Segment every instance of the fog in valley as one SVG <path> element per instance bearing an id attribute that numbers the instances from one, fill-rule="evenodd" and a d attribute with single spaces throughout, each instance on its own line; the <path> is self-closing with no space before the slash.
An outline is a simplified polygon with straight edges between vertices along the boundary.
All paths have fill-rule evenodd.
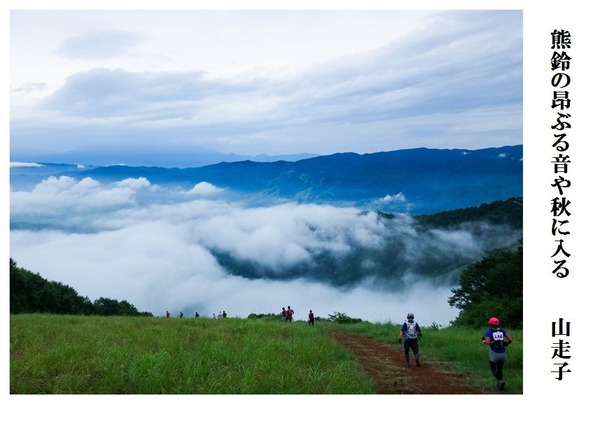
<path id="1" fill-rule="evenodd" d="M 458 313 L 446 303 L 451 288 L 456 286 L 461 267 L 482 257 L 486 251 L 512 244 L 520 238 L 521 232 L 482 223 L 465 224 L 450 230 L 424 229 L 411 216 L 382 214 L 373 209 L 279 202 L 257 207 L 250 202 L 234 201 L 228 191 L 203 182 L 190 189 L 161 187 L 141 178 L 106 184 L 87 178 L 80 180 L 64 176 L 47 178 L 29 190 L 12 190 L 11 195 L 11 256 L 19 266 L 72 287 L 81 295 L 93 300 L 102 297 L 129 301 L 139 310 L 162 316 L 167 310 L 177 318 L 181 310 L 187 318 L 196 314 L 211 317 L 224 309 L 230 317 L 246 317 L 252 313 L 277 313 L 289 305 L 296 311 L 296 320 L 305 320 L 310 308 L 321 318 L 337 312 L 375 322 L 401 322 L 410 310 L 424 326 L 433 323 L 447 325 Z"/>

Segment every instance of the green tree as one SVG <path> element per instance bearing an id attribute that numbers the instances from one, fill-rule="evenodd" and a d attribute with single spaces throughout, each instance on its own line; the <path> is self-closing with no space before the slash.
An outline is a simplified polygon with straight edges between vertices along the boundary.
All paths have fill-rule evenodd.
<path id="1" fill-rule="evenodd" d="M 357 318 L 353 318 L 349 316 L 345 313 L 335 312 L 335 310 L 333 314 L 328 314 L 329 318 L 327 320 L 338 323 L 342 324 L 361 323 L 363 319 Z"/>
<path id="2" fill-rule="evenodd" d="M 88 297 L 82 297 L 71 287 L 59 282 L 49 281 L 39 275 L 27 270 L 18 267 L 16 262 L 11 257 L 10 262 L 10 314 L 29 313 L 38 313 L 101 315 L 124 315 L 133 316 L 137 315 L 152 316 L 149 312 L 140 313 L 132 304 L 126 301 L 119 301 L 107 298 L 100 298 L 92 303 Z"/>
<path id="3" fill-rule="evenodd" d="M 24 284 L 23 277 L 17 266 L 16 262 L 11 257 L 10 262 L 10 309 L 11 313 L 29 312 L 29 297 L 27 291 L 27 286 Z"/>
<path id="4" fill-rule="evenodd" d="M 522 244 L 514 249 L 504 250 L 491 253 L 479 261 L 467 267 L 460 276 L 460 287 L 454 288 L 448 301 L 450 305 L 460 310 L 458 317 L 453 323 L 457 325 L 478 326 L 484 325 L 491 316 L 499 317 L 504 326 L 518 328 L 522 328 L 523 318 L 523 249 Z"/>

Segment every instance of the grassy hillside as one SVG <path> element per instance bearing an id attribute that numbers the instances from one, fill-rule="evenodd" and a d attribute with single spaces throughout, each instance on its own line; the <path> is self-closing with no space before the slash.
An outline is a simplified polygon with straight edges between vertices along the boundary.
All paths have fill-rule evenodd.
<path id="1" fill-rule="evenodd" d="M 371 336 L 386 342 L 396 343 L 398 326 L 391 324 L 371 324 L 367 322 L 345 325 L 319 322 L 316 327 L 308 327 L 305 322 L 285 323 L 273 320 L 229 319 L 173 319 L 146 317 L 124 317 L 68 316 L 40 314 L 11 315 L 10 356 L 10 392 L 14 394 L 336 394 L 373 394 L 371 383 L 364 375 L 352 355 L 331 337 L 327 330 L 337 329 Z M 492 382 L 487 363 L 487 349 L 480 344 L 482 331 L 452 327 L 439 330 L 427 329 L 421 345 L 423 362 L 442 359 L 449 368 L 469 373 L 473 384 L 492 390 Z M 510 364 L 505 371 L 512 393 L 522 393 L 522 339 L 519 331 L 510 353 Z"/>
<path id="2" fill-rule="evenodd" d="M 372 392 L 370 384 L 348 352 L 325 333 L 301 323 L 288 324 L 275 321 L 239 319 L 214 320 L 205 318 L 191 319 L 173 319 L 142 317 L 65 316 L 40 314 L 11 315 L 10 378 L 10 393 L 155 394 L 159 393 L 178 394 L 359 394 Z"/>

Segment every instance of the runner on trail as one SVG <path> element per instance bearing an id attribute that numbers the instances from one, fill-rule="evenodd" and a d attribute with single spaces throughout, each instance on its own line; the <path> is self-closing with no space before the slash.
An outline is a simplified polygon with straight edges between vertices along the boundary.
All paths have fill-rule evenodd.
<path id="1" fill-rule="evenodd" d="M 503 366 L 508 360 L 506 347 L 512 343 L 513 339 L 505 330 L 500 327 L 500 322 L 498 318 L 493 317 L 489 319 L 488 323 L 490 327 L 486 332 L 482 340 L 482 343 L 490 346 L 489 357 L 489 363 L 492 373 L 497 381 L 497 387 L 500 391 L 505 389 L 506 384 L 503 378 Z"/>
<path id="2" fill-rule="evenodd" d="M 399 335 L 398 342 L 401 343 L 404 336 L 404 350 L 407 367 L 411 366 L 410 365 L 409 351 L 412 350 L 415 358 L 416 365 L 420 368 L 418 341 L 422 334 L 420 326 L 414 319 L 414 313 L 408 313 L 407 319 L 402 326 Z"/>
<path id="3" fill-rule="evenodd" d="M 309 312 L 308 319 L 308 324 L 314 326 L 314 315 L 311 309 Z"/>

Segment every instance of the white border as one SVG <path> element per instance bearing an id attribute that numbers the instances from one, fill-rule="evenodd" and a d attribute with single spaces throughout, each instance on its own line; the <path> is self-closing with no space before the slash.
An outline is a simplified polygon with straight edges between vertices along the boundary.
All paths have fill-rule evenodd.
<path id="1" fill-rule="evenodd" d="M 524 394 L 503 396 L 169 396 L 10 396 L 9 388 L 8 266 L 1 266 L 3 294 L 2 373 L 0 385 L 3 426 L 24 431 L 58 428 L 62 431 L 163 431 L 189 429 L 221 429 L 225 431 L 253 429 L 281 429 L 287 432 L 328 429 L 359 431 L 393 430 L 411 428 L 423 432 L 452 431 L 480 431 L 487 428 L 563 431 L 581 431 L 579 426 L 592 425 L 592 391 L 598 380 L 593 352 L 597 352 L 595 313 L 598 297 L 594 258 L 599 234 L 595 227 L 595 166 L 598 153 L 592 113 L 599 111 L 594 104 L 600 101 L 594 66 L 599 39 L 593 10 L 589 1 L 462 1 L 289 1 L 154 1 L 107 0 L 101 1 L 6 1 L 0 20 L 3 65 L 9 65 L 9 10 L 64 9 L 463 9 L 519 9 L 524 11 L 524 89 L 525 211 L 524 244 L 525 257 Z M 572 87 L 574 128 L 571 137 L 572 179 L 574 183 L 570 197 L 573 203 L 572 234 L 568 244 L 572 254 L 572 275 L 565 281 L 559 281 L 550 274 L 552 239 L 549 232 L 551 219 L 548 206 L 553 193 L 549 186 L 552 179 L 549 123 L 553 117 L 548 102 L 552 90 L 549 84 L 549 32 L 555 28 L 569 29 L 573 35 Z M 0 261 L 8 262 L 9 192 L 8 179 L 9 107 L 8 98 L 9 80 L 7 68 L 2 68 L 2 109 L 1 220 L 5 235 Z M 562 316 L 572 322 L 572 372 L 562 383 L 554 380 L 552 374 L 550 323 Z"/>

